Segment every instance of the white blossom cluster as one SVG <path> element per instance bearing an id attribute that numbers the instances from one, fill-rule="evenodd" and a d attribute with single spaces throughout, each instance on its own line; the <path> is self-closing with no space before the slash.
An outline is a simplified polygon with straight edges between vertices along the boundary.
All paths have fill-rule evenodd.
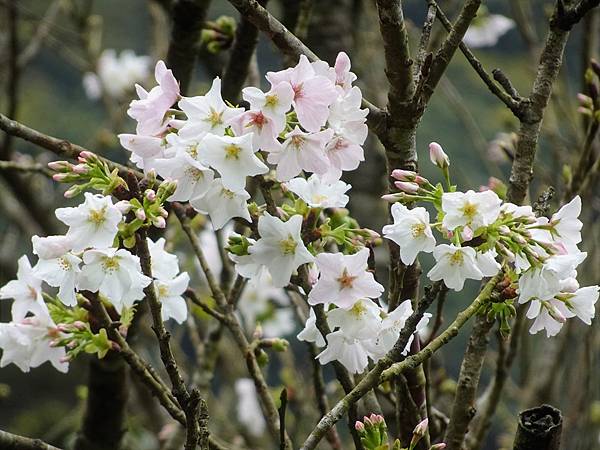
<path id="1" fill-rule="evenodd" d="M 77 291 L 86 291 L 99 294 L 103 300 L 110 302 L 120 314 L 133 307 L 134 303 L 144 298 L 144 290 L 153 280 L 142 273 L 139 258 L 126 249 L 115 246 L 119 225 L 131 206 L 126 200 L 114 204 L 111 197 L 97 194 L 85 193 L 85 201 L 76 207 L 58 208 L 55 216 L 69 228 L 66 234 L 46 237 L 32 236 L 33 252 L 39 259 L 33 268 L 26 254 L 19 259 L 17 279 L 9 282 L 0 289 L 0 299 L 12 299 L 11 322 L 0 324 L 0 347 L 3 351 L 0 367 L 12 362 L 25 371 L 48 360 L 59 370 L 66 372 L 69 360 L 64 348 L 53 344 L 65 336 L 68 328 L 55 323 L 44 300 L 42 289 L 44 284 L 58 289 L 56 298 L 68 308 L 78 305 Z M 148 240 L 152 263 L 152 273 L 157 294 L 163 305 L 162 312 L 164 320 L 172 318 L 181 323 L 187 316 L 187 305 L 181 296 L 186 289 L 189 281 L 187 273 L 180 273 L 177 257 L 164 250 L 165 240 L 161 238 L 155 242 Z"/>

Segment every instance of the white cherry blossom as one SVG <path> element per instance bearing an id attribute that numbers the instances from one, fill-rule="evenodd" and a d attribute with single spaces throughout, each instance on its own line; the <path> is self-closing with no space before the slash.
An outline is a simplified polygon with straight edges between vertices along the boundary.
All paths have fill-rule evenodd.
<path id="1" fill-rule="evenodd" d="M 501 267 L 500 263 L 496 260 L 497 254 L 496 250 L 493 249 L 486 252 L 477 252 L 476 257 L 476 261 L 478 269 L 480 270 L 484 277 L 491 277 L 495 275 L 500 271 Z"/>
<path id="2" fill-rule="evenodd" d="M 571 294 L 564 295 L 566 302 L 566 306 L 573 315 L 576 316 L 587 325 L 591 325 L 591 321 L 595 315 L 595 305 L 599 297 L 599 286 L 595 285 L 596 286 L 589 286 L 578 289 Z"/>
<path id="3" fill-rule="evenodd" d="M 237 418 L 240 424 L 242 424 L 248 432 L 254 436 L 259 436 L 263 435 L 266 429 L 266 424 L 258 398 L 255 385 L 253 380 L 249 378 L 241 378 L 236 380 L 234 389 L 238 397 L 237 406 Z"/>
<path id="4" fill-rule="evenodd" d="M 177 184 L 175 192 L 169 197 L 168 201 L 188 201 L 206 194 L 210 188 L 214 178 L 214 172 L 208 167 L 204 165 L 186 151 L 178 151 L 175 156 L 168 158 L 156 159 L 154 162 L 154 167 L 159 175 L 165 179 L 176 180 Z"/>
<path id="5" fill-rule="evenodd" d="M 224 187 L 220 178 L 213 180 L 207 192 L 202 196 L 191 200 L 191 205 L 199 212 L 209 215 L 214 229 L 218 230 L 222 228 L 234 217 L 240 217 L 250 222 L 251 218 L 248 209 L 247 202 L 250 198 L 250 194 L 243 189 L 236 191 L 232 191 Z"/>
<path id="6" fill-rule="evenodd" d="M 332 329 L 339 328 L 346 336 L 358 339 L 373 339 L 376 334 L 373 333 L 381 328 L 380 307 L 369 298 L 356 300 L 349 308 L 340 307 L 329 311 L 327 315 L 328 322 Z"/>
<path id="7" fill-rule="evenodd" d="M 72 246 L 70 239 L 66 236 L 60 235 L 54 236 L 40 237 L 35 234 L 32 238 L 33 253 L 44 259 L 51 259 L 60 257 L 71 250 Z"/>
<path id="8" fill-rule="evenodd" d="M 158 300 L 160 301 L 162 306 L 161 311 L 163 322 L 171 318 L 180 324 L 186 320 L 188 315 L 188 310 L 186 300 L 182 297 L 187 288 L 189 283 L 189 276 L 185 271 L 171 280 L 155 280 L 154 284 Z"/>
<path id="9" fill-rule="evenodd" d="M 331 303 L 343 308 L 351 307 L 361 298 L 378 298 L 385 288 L 376 282 L 372 273 L 367 271 L 368 267 L 369 249 L 364 248 L 355 254 L 351 255 L 344 255 L 340 253 L 322 253 L 316 256 L 316 263 L 320 273 L 319 279 L 310 292 L 308 298 L 309 304 L 326 304 Z"/>
<path id="10" fill-rule="evenodd" d="M 429 253 L 433 251 L 436 242 L 431 229 L 429 221 L 429 214 L 425 208 L 421 207 L 410 209 L 400 203 L 394 203 L 391 208 L 391 211 L 394 223 L 389 225 L 384 226 L 382 231 L 385 238 L 390 239 L 398 245 L 400 250 L 400 257 L 404 265 L 413 264 L 419 252 L 424 252 Z"/>
<path id="11" fill-rule="evenodd" d="M 103 295 L 120 311 L 125 307 L 131 307 L 136 300 L 140 300 L 144 297 L 143 288 L 149 285 L 152 280 L 141 272 L 139 258 L 124 249 L 109 248 L 87 250 L 83 256 L 84 265 L 78 280 L 78 289 L 98 292 Z"/>
<path id="12" fill-rule="evenodd" d="M 119 140 L 122 147 L 131 152 L 130 159 L 136 166 L 146 172 L 152 168 L 155 160 L 165 156 L 165 140 L 161 137 L 123 133 L 118 135 Z"/>
<path id="13" fill-rule="evenodd" d="M 147 238 L 147 242 L 151 259 L 151 269 L 153 277 L 158 280 L 170 280 L 176 277 L 179 272 L 179 268 L 178 257 L 174 254 L 170 253 L 165 250 L 166 240 L 162 237 L 153 242 L 150 238 Z"/>
<path id="14" fill-rule="evenodd" d="M 69 252 L 56 258 L 46 259 L 40 259 L 33 270 L 35 274 L 49 285 L 55 287 L 59 287 L 58 297 L 66 306 L 75 306 L 77 303 L 75 292 L 77 277 L 81 270 L 79 266 L 81 262 L 80 258 Z"/>
<path id="15" fill-rule="evenodd" d="M 297 268 L 303 264 L 311 262 L 315 259 L 306 248 L 301 237 L 302 215 L 294 215 L 285 222 L 278 218 L 266 213 L 258 219 L 258 229 L 260 237 L 249 249 L 253 259 L 258 263 L 266 267 L 272 278 L 274 287 L 285 287 L 289 282 L 292 275 Z"/>
<path id="16" fill-rule="evenodd" d="M 500 213 L 500 206 L 502 202 L 498 196 L 493 191 L 489 190 L 481 192 L 475 192 L 470 190 L 465 193 L 459 192 L 450 192 L 442 194 L 442 209 L 445 214 L 443 220 L 443 226 L 449 230 L 454 230 L 456 227 L 468 225 L 474 231 L 481 227 L 487 226 L 494 222 L 498 217 Z"/>
<path id="17" fill-rule="evenodd" d="M 581 242 L 581 231 L 583 224 L 578 218 L 581 212 L 581 198 L 577 195 L 568 203 L 561 207 L 559 211 L 553 215 L 550 221 L 550 225 L 553 226 L 553 230 L 556 235 L 556 240 L 568 246 L 574 247 Z"/>
<path id="18" fill-rule="evenodd" d="M 41 287 L 42 281 L 31 267 L 29 260 L 25 254 L 19 258 L 18 262 L 17 279 L 10 281 L 0 289 L 0 299 L 14 299 L 11 308 L 11 312 L 12 320 L 18 322 L 25 318 L 28 312 L 30 312 L 38 316 L 49 317 L 48 311 L 46 305 L 43 300 Z"/>
<path id="19" fill-rule="evenodd" d="M 223 186 L 227 189 L 237 191 L 245 188 L 247 176 L 252 176 L 268 172 L 268 167 L 261 161 L 257 157 L 254 153 L 252 142 L 252 134 L 249 134 L 237 137 L 223 136 L 224 137 L 209 134 L 202 140 L 202 158 L 208 165 L 219 172 Z"/>
<path id="20" fill-rule="evenodd" d="M 90 247 L 103 248 L 112 246 L 113 242 L 118 230 L 118 225 L 122 218 L 122 214 L 118 207 L 113 204 L 111 197 L 85 192 L 85 202 L 76 207 L 58 208 L 55 213 L 57 218 L 70 227 L 65 236 L 70 240 L 73 251 L 78 252 Z"/>
<path id="21" fill-rule="evenodd" d="M 286 187 L 301 198 L 305 203 L 314 208 L 326 208 L 345 207 L 349 200 L 349 198 L 345 193 L 352 187 L 341 180 L 337 180 L 329 182 L 324 180 L 320 176 L 313 174 L 307 179 L 299 177 L 291 180 L 285 183 Z"/>
<path id="22" fill-rule="evenodd" d="M 290 109 L 294 96 L 294 92 L 290 84 L 286 82 L 282 82 L 272 86 L 271 90 L 266 93 L 255 87 L 247 87 L 242 90 L 242 96 L 250 105 L 251 110 L 259 111 L 274 123 L 274 130 L 277 130 L 277 134 L 284 129 L 286 121 L 286 114 Z"/>
<path id="23" fill-rule="evenodd" d="M 477 266 L 475 249 L 468 247 L 458 247 L 452 244 L 440 244 L 433 250 L 433 254 L 436 261 L 435 265 L 427 274 L 430 280 L 435 281 L 443 280 L 447 287 L 456 291 L 462 290 L 465 280 L 468 279 L 481 280 L 484 276 Z"/>
<path id="24" fill-rule="evenodd" d="M 313 308 L 310 308 L 309 315 L 302 331 L 297 335 L 297 339 L 302 341 L 309 342 L 313 342 L 319 347 L 324 347 L 326 344 L 325 340 L 323 336 L 316 326 L 316 316 Z"/>
<path id="25" fill-rule="evenodd" d="M 66 373 L 69 365 L 65 360 L 66 353 L 64 347 L 51 347 L 49 342 L 59 335 L 56 326 L 48 316 L 36 316 L 18 320 L 8 323 L 0 323 L 0 347 L 3 351 L 0 361 L 0 369 L 12 363 L 16 365 L 22 372 L 29 372 L 31 368 L 36 368 L 48 360 L 59 372 Z"/>
<path id="26" fill-rule="evenodd" d="M 322 365 L 326 364 L 333 361 L 339 361 L 349 372 L 354 374 L 363 372 L 368 365 L 368 359 L 374 345 L 372 341 L 368 340 L 362 340 L 345 334 L 341 329 L 327 335 L 327 347 L 317 357 Z"/>
<path id="27" fill-rule="evenodd" d="M 191 130 L 195 133 L 209 132 L 216 135 L 223 135 L 231 120 L 245 111 L 241 108 L 233 108 L 228 106 L 222 98 L 221 91 L 221 79 L 217 76 L 213 81 L 212 85 L 208 92 L 203 96 L 187 97 L 182 98 L 179 102 L 179 106 L 189 119 L 183 127 Z"/>
<path id="28" fill-rule="evenodd" d="M 329 161 L 325 152 L 325 146 L 332 137 L 333 131 L 330 129 L 312 133 L 306 133 L 295 127 L 292 131 L 287 134 L 284 143 L 275 150 L 271 151 L 268 156 L 268 163 L 277 164 L 277 179 L 281 181 L 287 181 L 296 176 L 303 170 L 319 174 L 325 174 L 329 169 Z"/>

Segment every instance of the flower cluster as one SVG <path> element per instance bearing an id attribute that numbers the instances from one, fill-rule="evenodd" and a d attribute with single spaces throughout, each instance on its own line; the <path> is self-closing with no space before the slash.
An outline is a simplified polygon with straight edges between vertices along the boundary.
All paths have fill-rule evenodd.
<path id="1" fill-rule="evenodd" d="M 84 202 L 77 206 L 56 209 L 56 217 L 68 227 L 66 234 L 46 237 L 32 236 L 33 252 L 39 259 L 33 268 L 27 256 L 19 258 L 17 279 L 9 282 L 0 289 L 0 299 L 13 299 L 11 314 L 13 322 L 0 325 L 0 345 L 4 350 L 1 365 L 13 362 L 25 371 L 48 360 L 60 370 L 66 370 L 66 362 L 79 351 L 82 345 L 93 352 L 100 351 L 93 333 L 89 332 L 89 325 L 73 326 L 70 319 L 81 313 L 80 307 L 87 301 L 77 292 L 97 293 L 102 301 L 109 302 L 122 317 L 127 316 L 136 302 L 144 298 L 144 290 L 153 280 L 142 273 L 139 258 L 126 249 L 118 246 L 124 215 L 132 209 L 131 202 L 123 201 L 114 204 L 111 197 L 86 192 Z M 172 318 L 181 323 L 187 316 L 187 305 L 181 296 L 187 287 L 190 277 L 185 273 L 179 274 L 177 257 L 165 251 L 163 238 L 156 242 L 148 241 L 153 263 L 152 270 L 156 291 L 163 305 L 162 311 L 164 320 Z M 56 298 L 46 303 L 42 289 L 44 283 L 51 288 L 57 288 Z M 82 328 L 89 333 L 81 334 Z M 91 341 L 82 343 L 81 338 Z M 70 308 L 71 313 L 66 312 L 66 307 Z"/>
<path id="2" fill-rule="evenodd" d="M 390 447 L 387 431 L 387 427 L 384 417 L 373 413 L 369 416 L 364 416 L 363 421 L 355 421 L 355 429 L 359 434 L 362 444 L 366 450 L 413 450 L 426 434 L 428 427 L 428 419 L 426 418 L 417 424 L 413 431 L 413 435 L 408 448 L 401 447 L 401 443 L 397 438 Z M 428 450 L 442 450 L 446 448 L 446 443 L 439 443 L 431 446 Z"/>
<path id="3" fill-rule="evenodd" d="M 504 264 L 506 272 L 518 286 L 518 300 L 520 304 L 529 303 L 527 318 L 535 319 L 530 330 L 532 334 L 544 329 L 549 337 L 558 333 L 566 319 L 576 316 L 589 325 L 594 315 L 594 305 L 598 298 L 598 286 L 578 288 L 576 267 L 586 258 L 586 253 L 579 251 L 577 244 L 581 242 L 581 199 L 577 196 L 549 218 L 536 216 L 530 206 L 520 206 L 504 201 L 492 190 L 459 192 L 448 183 L 449 192 L 445 192 L 441 185 L 433 186 L 429 181 L 410 171 L 396 170 L 392 173 L 401 192 L 384 197 L 394 203 L 391 209 L 395 224 L 384 226 L 383 236 L 399 245 L 401 261 L 405 264 L 412 264 L 419 252 L 433 253 L 436 263 L 427 275 L 433 281 L 441 280 L 451 289 L 460 291 L 467 279 L 479 280 L 495 275 Z M 449 160 L 438 143 L 431 143 L 430 148 L 431 160 L 447 174 Z M 404 203 L 429 202 L 437 211 L 437 222 L 431 224 L 429 214 L 424 207 L 407 208 Z M 447 243 L 437 243 L 432 230 L 437 230 Z"/>

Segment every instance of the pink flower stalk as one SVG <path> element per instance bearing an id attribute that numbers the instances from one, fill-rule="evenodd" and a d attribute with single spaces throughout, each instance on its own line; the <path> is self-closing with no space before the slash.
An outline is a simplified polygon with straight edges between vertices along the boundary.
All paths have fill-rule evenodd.
<path id="1" fill-rule="evenodd" d="M 433 142 L 429 144 L 430 159 L 433 164 L 443 169 L 449 167 L 450 163 L 448 155 L 444 152 L 441 146 L 437 142 Z"/>

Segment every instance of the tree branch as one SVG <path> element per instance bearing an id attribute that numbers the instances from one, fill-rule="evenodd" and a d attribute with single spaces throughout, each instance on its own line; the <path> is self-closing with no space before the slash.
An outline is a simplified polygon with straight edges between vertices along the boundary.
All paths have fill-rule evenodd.
<path id="1" fill-rule="evenodd" d="M 62 450 L 38 439 L 33 439 L 13 434 L 0 430 L 0 447 L 4 450 Z"/>

